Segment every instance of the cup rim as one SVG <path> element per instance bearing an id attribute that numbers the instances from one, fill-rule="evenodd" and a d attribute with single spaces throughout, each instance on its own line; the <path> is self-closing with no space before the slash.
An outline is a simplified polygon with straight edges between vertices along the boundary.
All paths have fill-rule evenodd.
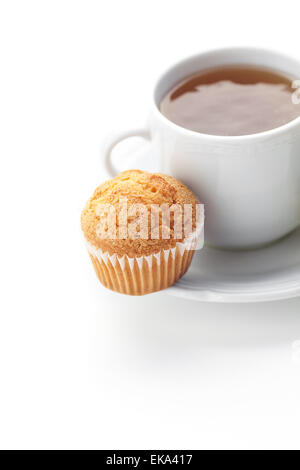
<path id="1" fill-rule="evenodd" d="M 204 51 L 187 57 L 171 65 L 160 75 L 156 81 L 152 95 L 152 105 L 155 115 L 167 125 L 178 132 L 194 137 L 199 136 L 197 137 L 211 141 L 215 141 L 227 143 L 233 142 L 239 142 L 247 140 L 259 140 L 265 138 L 271 138 L 275 136 L 279 136 L 284 133 L 293 129 L 300 125 L 300 115 L 287 123 L 273 129 L 268 130 L 252 134 L 248 134 L 237 136 L 226 136 L 202 133 L 189 129 L 183 127 L 173 122 L 161 113 L 155 98 L 157 88 L 162 79 L 171 71 L 179 66 L 194 60 L 199 57 L 216 53 L 233 53 L 237 52 L 242 53 L 252 52 L 263 53 L 279 57 L 293 61 L 300 66 L 300 60 L 294 57 L 274 50 L 257 47 L 251 47 L 236 46 L 230 47 L 209 49 Z"/>

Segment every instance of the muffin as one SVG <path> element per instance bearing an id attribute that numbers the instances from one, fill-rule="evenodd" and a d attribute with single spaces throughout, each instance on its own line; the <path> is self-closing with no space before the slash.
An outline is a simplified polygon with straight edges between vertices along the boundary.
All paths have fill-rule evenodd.
<path id="1" fill-rule="evenodd" d="M 81 216 L 81 225 L 91 259 L 99 280 L 106 287 L 117 292 L 132 295 L 142 295 L 165 289 L 177 281 L 187 270 L 191 263 L 195 249 L 203 246 L 204 209 L 195 196 L 184 184 L 171 176 L 137 170 L 129 170 L 121 173 L 115 178 L 100 185 L 86 204 Z"/>

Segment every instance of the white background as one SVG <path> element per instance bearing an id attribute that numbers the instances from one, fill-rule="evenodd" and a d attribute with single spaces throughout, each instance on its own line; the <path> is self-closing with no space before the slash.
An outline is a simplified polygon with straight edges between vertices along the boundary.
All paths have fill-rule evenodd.
<path id="1" fill-rule="evenodd" d="M 102 288 L 97 281 L 83 243 L 79 222 L 81 209 L 95 187 L 102 182 L 100 144 L 108 132 L 145 123 L 152 86 L 157 76 L 170 64 L 188 55 L 213 47 L 240 45 L 268 47 L 300 57 L 299 27 L 300 19 L 297 1 L 272 2 L 268 0 L 234 1 L 174 1 L 87 1 L 10 1 L 0 2 L 0 147 L 1 234 L 0 387 L 0 448 L 159 448 L 226 448 L 300 448 L 299 426 L 300 406 L 300 299 L 257 305 L 214 305 L 176 299 L 160 293 L 142 298 L 121 297 Z"/>

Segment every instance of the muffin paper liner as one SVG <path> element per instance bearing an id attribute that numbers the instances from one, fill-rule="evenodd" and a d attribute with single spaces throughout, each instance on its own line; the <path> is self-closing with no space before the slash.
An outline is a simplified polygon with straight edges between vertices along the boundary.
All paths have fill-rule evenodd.
<path id="1" fill-rule="evenodd" d="M 124 255 L 120 257 L 115 254 L 111 255 L 95 247 L 87 242 L 87 248 L 97 275 L 101 283 L 106 287 L 117 292 L 130 295 L 142 295 L 161 290 L 170 286 L 178 280 L 186 272 L 190 265 L 195 251 L 201 249 L 204 244 L 204 213 L 201 219 L 201 223 L 197 224 L 195 231 L 183 242 L 178 242 L 173 248 L 161 251 L 147 256 L 131 257 Z"/>

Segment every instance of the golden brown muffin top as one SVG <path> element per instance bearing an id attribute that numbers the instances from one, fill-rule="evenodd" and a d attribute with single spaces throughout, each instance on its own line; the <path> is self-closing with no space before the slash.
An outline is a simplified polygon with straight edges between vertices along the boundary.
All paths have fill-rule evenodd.
<path id="1" fill-rule="evenodd" d="M 139 170 L 129 170 L 121 173 L 116 177 L 100 185 L 89 200 L 82 212 L 81 219 L 81 224 L 86 240 L 94 247 L 110 254 L 116 254 L 120 256 L 126 255 L 130 257 L 154 254 L 164 249 L 173 248 L 177 242 L 181 242 L 196 229 L 196 207 L 199 203 L 195 195 L 182 183 L 171 176 L 155 173 L 150 173 Z M 170 208 L 175 205 L 182 207 L 182 214 L 174 210 L 170 210 L 170 221 L 167 225 L 160 209 L 162 207 Z M 116 231 L 113 236 L 106 238 L 105 231 L 111 227 L 110 221 L 116 221 Z M 182 235 L 179 239 L 178 225 L 178 217 L 185 221 L 186 230 L 182 225 Z M 137 208 L 136 204 L 141 204 L 147 209 L 147 216 L 145 220 L 145 212 L 131 210 L 130 208 Z M 120 225 L 125 212 L 127 216 L 128 231 L 124 234 L 124 225 Z M 107 207 L 113 207 L 112 218 L 108 219 Z M 189 207 L 186 217 L 183 217 L 185 207 Z"/>

